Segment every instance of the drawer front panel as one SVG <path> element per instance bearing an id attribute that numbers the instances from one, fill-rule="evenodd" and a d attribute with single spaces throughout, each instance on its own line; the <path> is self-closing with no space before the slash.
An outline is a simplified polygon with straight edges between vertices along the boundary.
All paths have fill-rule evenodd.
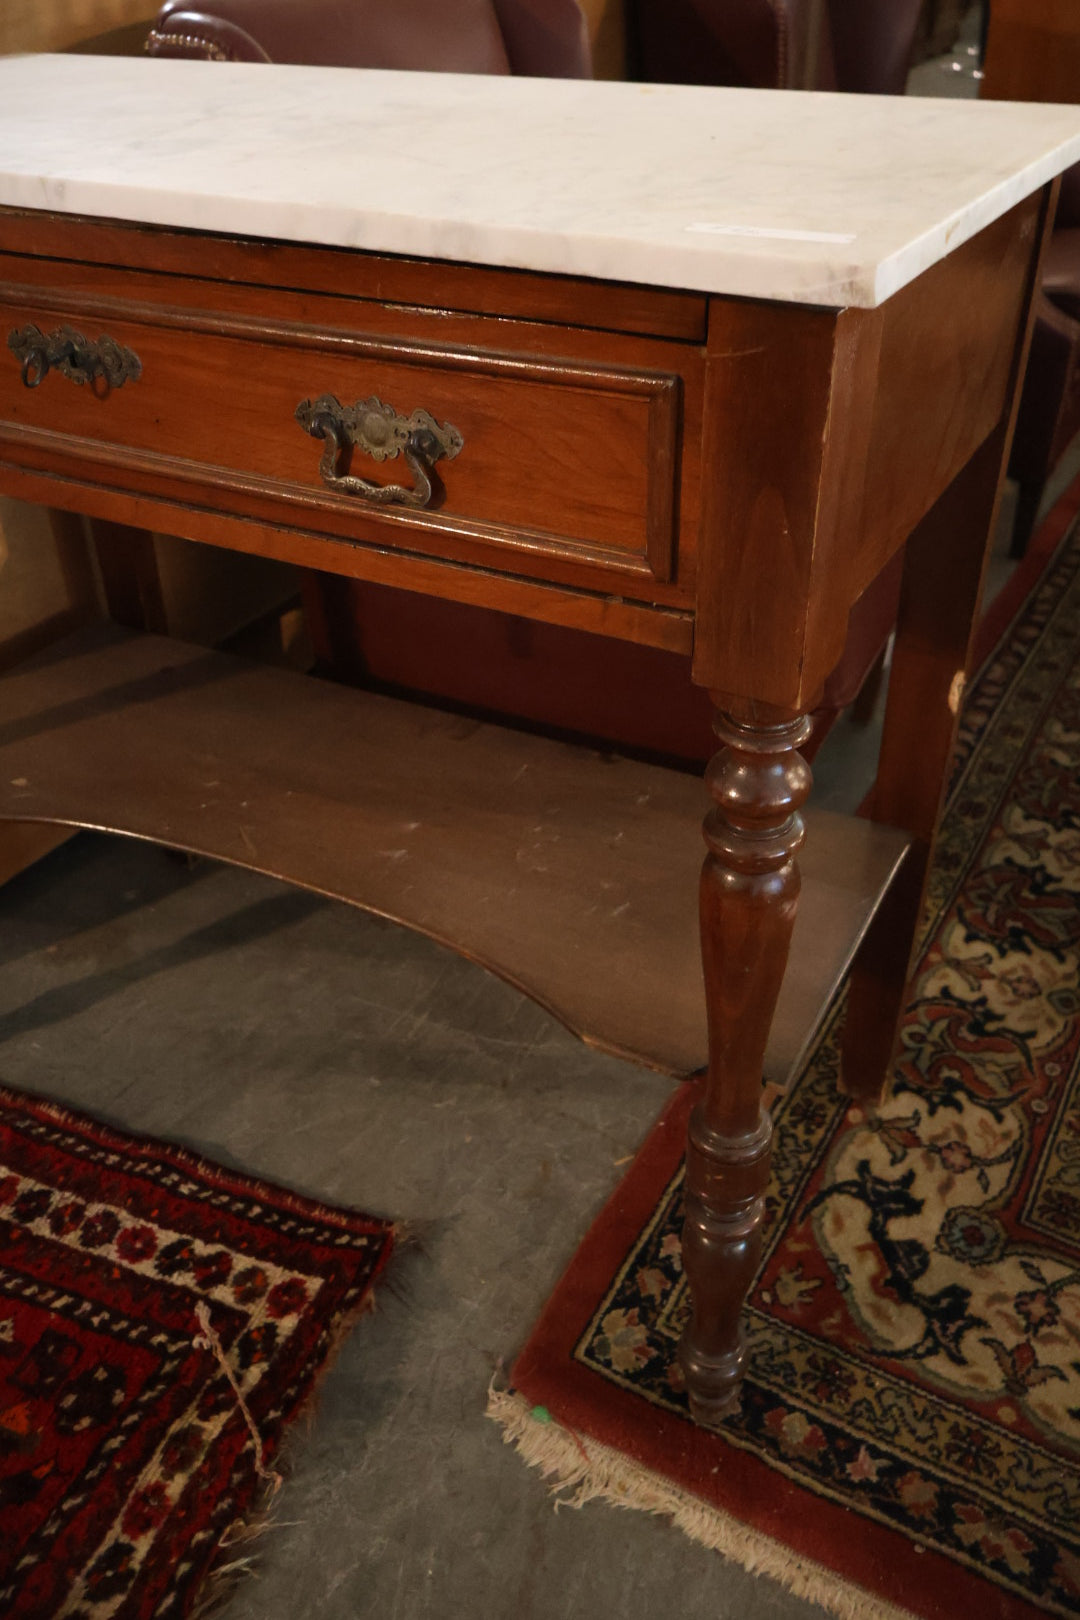
<path id="1" fill-rule="evenodd" d="M 643 598 L 675 577 L 681 380 L 673 371 L 402 340 L 286 322 L 111 300 L 65 302 L 62 292 L 7 287 L 0 294 L 4 348 L 0 352 L 0 427 L 9 455 L 21 437 L 113 466 L 138 466 L 147 477 L 189 478 L 200 502 L 265 514 L 268 503 L 339 539 L 378 544 L 573 583 L 611 575 L 613 588 Z M 319 468 L 327 441 L 312 438 L 297 419 L 298 406 L 330 397 L 347 411 L 373 398 L 407 419 L 422 410 L 461 443 L 452 459 L 442 455 L 432 468 L 430 504 L 420 509 L 329 486 Z M 73 380 L 79 360 L 25 378 L 7 340 L 33 326 L 60 351 L 65 327 L 95 346 L 101 367 L 118 348 L 138 359 L 111 386 L 103 372 L 87 383 Z M 390 460 L 345 445 L 324 472 L 412 490 L 417 481 L 401 451 Z M 513 343 L 513 323 L 496 323 Z"/>

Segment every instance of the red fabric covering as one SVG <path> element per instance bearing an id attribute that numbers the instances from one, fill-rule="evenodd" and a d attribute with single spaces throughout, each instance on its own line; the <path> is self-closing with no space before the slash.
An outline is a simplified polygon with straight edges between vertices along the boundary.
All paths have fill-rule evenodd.
<path id="1" fill-rule="evenodd" d="M 70 1602 L 80 1620 L 140 1620 L 188 1614 L 225 1535 L 264 1492 L 249 1426 L 212 1345 L 203 1341 L 195 1309 L 202 1303 L 260 1435 L 263 1471 L 345 1322 L 360 1308 L 392 1248 L 391 1227 L 355 1212 L 333 1209 L 242 1177 L 163 1144 L 132 1138 L 29 1097 L 0 1089 L 0 1611 L 9 1620 L 47 1620 Z"/>

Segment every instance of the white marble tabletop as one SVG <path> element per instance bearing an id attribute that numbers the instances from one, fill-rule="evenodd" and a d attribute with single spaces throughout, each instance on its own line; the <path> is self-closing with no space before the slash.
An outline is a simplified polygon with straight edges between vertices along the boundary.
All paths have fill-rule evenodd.
<path id="1" fill-rule="evenodd" d="M 876 305 L 1080 156 L 1080 107 L 384 72 L 83 56 L 37 56 L 0 59 L 0 204 L 232 233 L 831 306 Z"/>

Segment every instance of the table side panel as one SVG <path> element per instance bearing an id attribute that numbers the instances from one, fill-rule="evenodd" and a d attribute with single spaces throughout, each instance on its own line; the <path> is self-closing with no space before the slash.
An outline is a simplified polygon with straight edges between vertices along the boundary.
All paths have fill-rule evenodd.
<path id="1" fill-rule="evenodd" d="M 1038 249 L 1042 194 L 1036 193 L 862 319 L 881 320 L 880 367 L 866 471 L 865 495 L 852 574 L 860 593 L 956 477 L 1009 408 L 1008 388 L 1017 338 L 1024 315 L 1032 258 Z"/>
<path id="2" fill-rule="evenodd" d="M 1038 247 L 1042 197 L 1031 197 L 875 310 L 823 310 L 717 299 L 711 303 L 703 454 L 704 482 L 694 677 L 716 692 L 723 706 L 745 715 L 792 714 L 812 708 L 844 648 L 850 609 L 1007 413 L 1012 363 Z"/>

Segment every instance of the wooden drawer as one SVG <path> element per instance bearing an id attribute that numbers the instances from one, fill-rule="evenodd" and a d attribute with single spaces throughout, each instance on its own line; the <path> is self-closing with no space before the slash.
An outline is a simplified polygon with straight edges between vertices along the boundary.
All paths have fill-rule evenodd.
<path id="1" fill-rule="evenodd" d="M 336 543 L 372 544 L 667 604 L 688 599 L 678 582 L 682 432 L 688 368 L 701 367 L 697 346 L 523 322 L 433 314 L 259 289 L 237 289 L 176 278 L 1 257 L 0 435 L 7 458 L 107 482 L 112 467 L 151 494 L 320 532 Z M 303 402 L 330 398 L 366 427 L 388 421 L 364 401 L 382 402 L 401 418 L 428 412 L 452 449 L 432 467 L 430 504 L 420 509 L 329 486 L 319 469 L 327 439 L 315 440 L 296 417 Z M 79 385 L 57 368 L 28 388 L 8 335 L 35 330 L 50 340 L 66 326 L 95 345 L 104 335 L 136 359 L 121 386 Z M 416 486 L 399 445 L 388 460 L 345 445 L 324 470 L 379 485 Z"/>

